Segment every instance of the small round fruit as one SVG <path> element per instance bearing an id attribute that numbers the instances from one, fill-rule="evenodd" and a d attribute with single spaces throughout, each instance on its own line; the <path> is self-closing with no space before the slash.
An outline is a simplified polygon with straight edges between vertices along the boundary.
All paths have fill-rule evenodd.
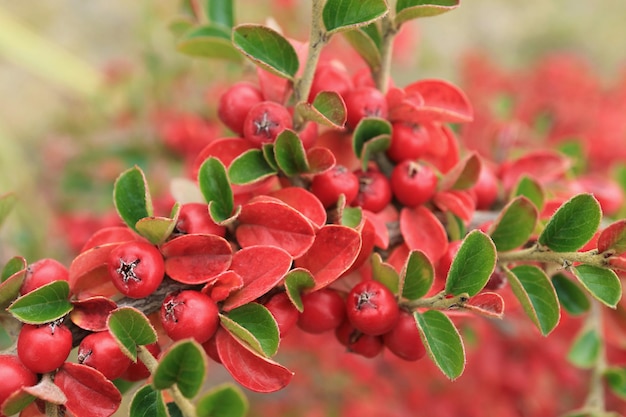
<path id="1" fill-rule="evenodd" d="M 422 126 L 400 122 L 396 122 L 392 126 L 391 142 L 389 147 L 386 152 L 389 158 L 394 162 L 399 163 L 405 160 L 417 160 L 423 156 L 428 150 L 430 141 L 428 131 Z"/>
<path id="2" fill-rule="evenodd" d="M 40 326 L 27 324 L 23 325 L 20 331 L 17 342 L 17 353 L 22 363 L 33 372 L 38 373 L 45 373 L 50 372 L 60 367 L 66 360 L 72 348 L 72 335 L 70 330 L 66 326 L 59 324 L 54 323 Z"/>
<path id="3" fill-rule="evenodd" d="M 424 357 L 426 351 L 421 338 L 415 319 L 412 314 L 402 309 L 396 325 L 390 331 L 383 335 L 384 344 L 392 353 L 401 358 L 408 361 L 416 361 Z"/>
<path id="4" fill-rule="evenodd" d="M 316 69 L 313 79 L 308 100 L 311 104 L 319 92 L 326 91 L 332 91 L 337 93 L 343 97 L 349 93 L 353 88 L 353 83 L 349 73 L 342 64 L 335 62 L 321 63 Z"/>
<path id="5" fill-rule="evenodd" d="M 388 114 L 388 109 L 385 96 L 377 89 L 372 87 L 358 87 L 347 94 L 344 98 L 347 113 L 346 126 L 353 130 L 363 118 L 370 117 L 375 117 L 386 118 Z"/>
<path id="6" fill-rule="evenodd" d="M 385 285 L 377 281 L 369 279 L 361 282 L 354 286 L 348 295 L 346 302 L 346 310 L 347 316 L 353 326 L 358 330 L 366 334 L 375 336 L 384 334 L 392 329 L 395 325 L 399 316 L 399 308 L 394 295 Z"/>
<path id="7" fill-rule="evenodd" d="M 176 231 L 185 234 L 212 234 L 224 237 L 226 232 L 226 228 L 215 223 L 209 213 L 207 204 L 201 203 L 188 203 L 181 206 L 180 211 L 176 225 Z"/>
<path id="8" fill-rule="evenodd" d="M 263 101 L 253 106 L 248 113 L 245 119 L 243 129 L 243 137 L 259 147 L 266 143 L 272 143 L 283 130 L 292 128 L 292 117 L 287 108 L 275 102 L 269 101 Z"/>
<path id="9" fill-rule="evenodd" d="M 416 207 L 428 201 L 434 196 L 436 189 L 438 180 L 436 175 L 432 168 L 427 165 L 423 165 L 409 160 L 405 160 L 394 167 L 391 176 L 391 188 L 394 195 L 399 202 L 408 207 Z"/>
<path id="10" fill-rule="evenodd" d="M 391 186 L 387 177 L 379 171 L 373 170 L 369 170 L 365 172 L 358 170 L 355 174 L 359 180 L 359 191 L 352 204 L 360 207 L 363 209 L 376 213 L 383 210 L 391 202 L 392 196 Z"/>
<path id="11" fill-rule="evenodd" d="M 348 351 L 354 353 L 358 354 L 367 358 L 372 358 L 380 354 L 384 346 L 381 336 L 374 336 L 365 334 L 355 329 L 348 319 L 346 320 L 336 329 L 335 334 L 340 343 L 347 347 Z"/>
<path id="12" fill-rule="evenodd" d="M 272 296 L 264 305 L 270 312 L 276 321 L 278 326 L 281 338 L 285 336 L 297 323 L 299 315 L 298 311 L 288 296 L 286 292 L 281 292 Z"/>
<path id="13" fill-rule="evenodd" d="M 263 101 L 263 96 L 259 88 L 248 82 L 239 82 L 234 84 L 225 92 L 220 97 L 218 107 L 218 117 L 226 126 L 239 135 L 243 135 L 244 127 L 244 121 L 250 110 L 254 105 Z M 210 101 L 215 100 L 211 96 Z"/>
<path id="14" fill-rule="evenodd" d="M 162 255 L 156 247 L 146 242 L 138 241 L 132 241 L 120 244 L 110 252 L 107 265 L 109 274 L 113 283 L 118 290 L 124 295 L 131 298 L 143 298 L 153 293 L 160 285 L 164 277 L 164 261 Z"/>
<path id="15" fill-rule="evenodd" d="M 336 204 L 341 194 L 345 195 L 346 203 L 349 204 L 355 199 L 359 191 L 359 180 L 357 176 L 342 165 L 335 165 L 333 168 L 318 175 L 313 178 L 311 186 L 311 192 L 316 195 L 324 207 L 328 208 Z"/>
<path id="16" fill-rule="evenodd" d="M 342 296 L 336 290 L 325 288 L 312 292 L 303 294 L 302 297 L 303 310 L 300 314 L 297 323 L 298 327 L 308 333 L 319 334 L 336 328 L 345 320 L 345 302 Z"/>
<path id="17" fill-rule="evenodd" d="M 498 180 L 493 170 L 483 162 L 476 184 L 470 189 L 476 200 L 476 210 L 488 210 L 498 198 L 499 190 Z"/>
<path id="18" fill-rule="evenodd" d="M 45 258 L 37 261 L 29 265 L 27 268 L 24 280 L 20 289 L 20 294 L 24 295 L 53 281 L 62 280 L 68 281 L 69 277 L 69 270 L 62 264 L 55 259 Z"/>
<path id="19" fill-rule="evenodd" d="M 162 303 L 160 311 L 160 316 L 161 322 L 166 333 L 171 339 L 175 341 L 187 338 L 194 338 L 198 343 L 202 344 L 209 340 L 215 333 L 218 327 L 219 322 L 218 309 L 216 303 L 207 295 L 198 291 L 192 290 L 184 290 L 169 294 Z"/>
<path id="20" fill-rule="evenodd" d="M 131 362 L 130 366 L 126 370 L 121 377 L 125 380 L 134 382 L 144 380 L 150 376 L 150 372 L 146 366 L 142 361 L 138 360 L 137 362 Z M 153 357 L 158 358 L 161 351 L 159 346 L 156 342 L 148 345 L 145 345 L 146 349 L 151 353 Z"/>
<path id="21" fill-rule="evenodd" d="M 0 381 L 3 381 L 0 384 L 0 405 L 15 392 L 21 388 L 35 385 L 38 382 L 37 375 L 23 365 L 17 356 L 4 354 L 5 355 L 0 355 Z"/>
<path id="22" fill-rule="evenodd" d="M 112 380 L 116 379 L 122 376 L 132 362 L 121 350 L 117 342 L 109 331 L 102 331 L 89 334 L 83 339 L 79 345 L 78 350 L 78 363 L 92 367 L 102 373 L 107 379 Z"/>

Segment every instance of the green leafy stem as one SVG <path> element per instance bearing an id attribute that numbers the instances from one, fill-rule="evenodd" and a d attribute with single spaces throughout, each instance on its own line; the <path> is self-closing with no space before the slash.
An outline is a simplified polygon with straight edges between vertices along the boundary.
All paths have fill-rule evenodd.
<path id="1" fill-rule="evenodd" d="M 565 269 L 567 269 L 576 263 L 582 263 L 602 268 L 620 269 L 614 266 L 609 266 L 608 257 L 603 253 L 599 253 L 596 249 L 584 252 L 555 252 L 536 243 L 532 247 L 519 250 L 498 253 L 498 262 L 502 264 L 513 262 L 532 262 L 553 263 L 561 265 Z"/>

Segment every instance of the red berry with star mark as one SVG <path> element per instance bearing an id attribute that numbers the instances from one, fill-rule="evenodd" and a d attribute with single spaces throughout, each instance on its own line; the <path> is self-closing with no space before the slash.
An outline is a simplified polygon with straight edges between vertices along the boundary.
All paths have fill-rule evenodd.
<path id="1" fill-rule="evenodd" d="M 259 147 L 266 143 L 272 143 L 283 130 L 292 128 L 292 117 L 287 108 L 277 103 L 269 101 L 264 101 L 253 106 L 248 113 L 245 119 L 243 129 L 243 137 Z"/>
<path id="2" fill-rule="evenodd" d="M 366 334 L 376 336 L 381 335 L 391 330 L 395 325 L 399 316 L 399 308 L 394 295 L 385 285 L 377 281 L 370 279 L 359 283 L 352 288 L 348 295 L 346 302 L 346 312 L 351 324 L 358 330 Z"/>
<path id="3" fill-rule="evenodd" d="M 143 298 L 153 293 L 160 285 L 164 277 L 164 261 L 162 255 L 156 247 L 146 242 L 138 241 L 131 241 L 119 245 L 110 252 L 107 265 L 109 274 L 113 283 L 118 290 L 124 295 L 131 298 Z"/>
<path id="4" fill-rule="evenodd" d="M 166 333 L 171 339 L 175 341 L 187 338 L 192 338 L 201 344 L 207 342 L 215 333 L 219 324 L 219 312 L 216 303 L 207 295 L 198 291 L 192 290 L 184 290 L 167 295 L 161 306 L 160 313 L 160 319 Z"/>
<path id="5" fill-rule="evenodd" d="M 344 98 L 347 114 L 346 126 L 350 129 L 354 129 L 363 118 L 372 117 L 386 118 L 388 114 L 388 108 L 385 96 L 378 90 L 372 87 L 358 87 L 347 94 Z"/>

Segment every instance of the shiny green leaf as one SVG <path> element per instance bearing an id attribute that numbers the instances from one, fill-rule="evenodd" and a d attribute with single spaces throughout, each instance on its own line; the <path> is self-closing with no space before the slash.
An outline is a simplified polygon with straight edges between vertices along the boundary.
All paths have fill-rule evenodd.
<path id="1" fill-rule="evenodd" d="M 428 257 L 422 251 L 411 251 L 406 263 L 403 268 L 400 277 L 402 285 L 402 297 L 411 300 L 416 300 L 426 295 L 432 286 L 434 279 L 434 268 Z"/>
<path id="2" fill-rule="evenodd" d="M 123 353 L 125 354 L 135 362 L 137 361 L 137 346 L 142 345 L 148 345 L 157 341 L 157 335 L 156 331 L 146 316 L 140 311 L 132 307 L 120 307 L 110 313 L 107 319 L 107 327 L 118 343 Z"/>
<path id="3" fill-rule="evenodd" d="M 616 307 L 622 295 L 622 289 L 621 282 L 616 273 L 612 270 L 584 264 L 572 268 L 572 272 L 589 293 L 604 304 L 612 308 Z"/>
<path id="4" fill-rule="evenodd" d="M 376 25 L 369 25 L 362 28 L 358 28 L 354 30 L 347 31 L 343 34 L 350 44 L 365 61 L 371 69 L 378 69 L 381 65 L 381 56 L 379 48 L 374 40 L 364 28 L 374 26 Z"/>
<path id="5" fill-rule="evenodd" d="M 392 131 L 391 124 L 386 120 L 375 117 L 368 117 L 361 120 L 356 127 L 353 134 L 353 149 L 356 155 L 360 157 L 361 156 L 366 142 L 381 136 L 390 136 Z"/>
<path id="6" fill-rule="evenodd" d="M 192 398 L 198 393 L 205 379 L 207 370 L 207 356 L 202 346 L 192 339 L 185 339 L 176 342 L 165 351 L 161 356 L 157 367 L 152 377 L 152 386 L 159 390 L 166 389 L 176 384 L 183 395 L 187 398 Z"/>
<path id="7" fill-rule="evenodd" d="M 205 0 L 205 10 L 208 20 L 212 23 L 220 25 L 226 28 L 232 28 L 234 24 L 234 13 L 233 0 Z"/>
<path id="8" fill-rule="evenodd" d="M 538 211 L 542 211 L 545 201 L 545 192 L 543 188 L 539 182 L 532 178 L 527 176 L 523 176 L 519 181 L 513 191 L 513 197 L 523 196 L 529 199 L 534 205 Z"/>
<path id="9" fill-rule="evenodd" d="M 460 3 L 460 0 L 398 0 L 396 4 L 396 16 L 395 21 L 398 26 L 407 21 L 418 18 L 434 16 L 450 11 L 458 7 Z"/>
<path id="10" fill-rule="evenodd" d="M 571 279 L 561 274 L 557 274 L 552 277 L 552 282 L 561 305 L 570 315 L 579 315 L 589 311 L 591 305 L 589 299 L 581 288 Z"/>
<path id="11" fill-rule="evenodd" d="M 449 379 L 453 380 L 459 377 L 463 372 L 466 360 L 464 348 L 462 340 L 458 331 L 448 316 L 437 310 L 429 310 L 423 313 L 414 312 L 414 315 L 425 346 L 430 358 Z"/>
<path id="12" fill-rule="evenodd" d="M 135 392 L 131 401 L 129 412 L 129 417 L 170 417 L 167 410 L 161 391 L 153 389 L 152 385 L 146 385 Z"/>
<path id="13" fill-rule="evenodd" d="M 274 143 L 274 153 L 277 165 L 287 176 L 295 176 L 309 172 L 309 167 L 304 148 L 302 142 L 296 133 L 289 129 L 284 129 L 277 137 Z M 271 167 L 268 163 L 270 169 Z"/>
<path id="14" fill-rule="evenodd" d="M 578 367 L 586 369 L 593 367 L 599 358 L 602 342 L 599 334 L 597 330 L 592 328 L 584 329 L 576 338 L 568 353 L 567 357 L 570 362 Z"/>
<path id="15" fill-rule="evenodd" d="M 51 322 L 65 316 L 74 308 L 69 300 L 69 285 L 67 281 L 59 280 L 54 281 L 18 298 L 8 307 L 8 311 L 16 318 L 24 323 L 35 324 L 42 324 Z"/>
<path id="16" fill-rule="evenodd" d="M 356 3 L 352 0 L 326 0 L 322 13 L 323 22 L 327 32 L 332 33 L 353 29 L 370 23 L 385 16 L 389 11 L 387 4 L 384 0 L 361 0 Z"/>
<path id="17" fill-rule="evenodd" d="M 491 227 L 489 233 L 498 251 L 509 251 L 518 248 L 526 243 L 534 230 L 538 219 L 538 214 L 537 210 L 531 201 L 525 197 L 521 196 L 511 201 L 504 207 Z"/>
<path id="18" fill-rule="evenodd" d="M 304 310 L 302 302 L 301 293 L 305 290 L 314 287 L 315 282 L 310 272 L 301 268 L 294 268 L 284 277 L 285 284 L 285 288 L 289 298 L 300 313 Z"/>
<path id="19" fill-rule="evenodd" d="M 496 261 L 496 249 L 494 244 L 488 236 L 479 230 L 474 230 L 465 237 L 451 265 L 446 282 L 445 289 L 447 294 L 458 295 L 466 293 L 470 296 L 477 294 L 485 286 L 494 270 Z"/>
<path id="20" fill-rule="evenodd" d="M 231 186 L 227 176 L 226 169 L 220 160 L 211 156 L 203 162 L 198 173 L 198 181 L 200 189 L 205 199 L 209 204 L 210 214 L 213 220 L 219 223 L 230 218 L 233 212 L 234 204 L 234 200 Z"/>
<path id="21" fill-rule="evenodd" d="M 276 174 L 277 173 L 266 160 L 263 154 L 263 151 L 259 149 L 252 149 L 243 153 L 233 160 L 228 170 L 228 175 L 233 184 L 241 185 L 250 184 L 264 179 Z"/>
<path id="22" fill-rule="evenodd" d="M 254 350 L 258 353 L 267 357 L 271 357 L 277 352 L 279 343 L 279 330 L 276 321 L 267 308 L 260 304 L 252 302 L 229 311 L 227 315 L 220 315 L 221 324 L 234 335 L 245 342 Z"/>
<path id="23" fill-rule="evenodd" d="M 197 417 L 243 417 L 247 415 L 249 407 L 248 401 L 241 389 L 237 386 L 232 384 L 226 383 L 213 388 L 204 395 L 197 403 L 196 409 Z"/>
<path id="24" fill-rule="evenodd" d="M 374 252 L 371 256 L 370 260 L 372 269 L 372 275 L 373 279 L 382 283 L 394 294 L 398 294 L 401 290 L 400 285 L 400 277 L 392 265 L 384 262 L 378 253 Z"/>
<path id="25" fill-rule="evenodd" d="M 224 59 L 235 62 L 243 61 L 241 55 L 232 44 L 230 31 L 220 26 L 210 24 L 191 28 L 180 36 L 176 45 L 177 50 L 182 53 L 194 57 Z"/>
<path id="26" fill-rule="evenodd" d="M 119 215 L 126 224 L 131 228 L 136 231 L 136 223 L 142 219 L 153 215 L 153 206 L 146 179 L 142 170 L 137 165 L 123 172 L 117 179 L 114 186 L 114 199 L 115 207 Z"/>

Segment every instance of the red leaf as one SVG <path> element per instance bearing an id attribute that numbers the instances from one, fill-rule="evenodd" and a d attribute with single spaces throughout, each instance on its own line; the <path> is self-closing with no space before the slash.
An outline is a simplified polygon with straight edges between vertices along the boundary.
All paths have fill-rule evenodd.
<path id="1" fill-rule="evenodd" d="M 303 256 L 295 260 L 296 267 L 300 267 L 309 271 L 312 275 L 315 281 L 315 286 L 310 290 L 315 291 L 330 284 L 347 271 L 357 258 L 361 247 L 361 240 L 359 232 L 346 226 L 334 225 L 326 225 L 319 230 L 312 246 Z"/>
<path id="2" fill-rule="evenodd" d="M 165 273 L 176 281 L 187 284 L 201 284 L 214 280 L 217 275 L 223 272 L 229 267 L 232 257 L 232 249 L 229 243 L 224 238 L 210 234 L 191 234 L 180 236 L 162 245 L 161 251 L 165 259 Z"/>
<path id="3" fill-rule="evenodd" d="M 436 125 L 434 124 L 430 126 L 426 125 L 430 136 L 431 147 L 431 151 L 423 156 L 423 160 L 432 164 L 444 174 L 450 171 L 460 161 L 459 142 L 451 128 L 446 125 Z"/>
<path id="4" fill-rule="evenodd" d="M 271 196 L 279 199 L 295 209 L 307 217 L 316 228 L 320 228 L 326 223 L 327 217 L 325 209 L 317 197 L 312 193 L 301 187 L 286 187 L 272 193 Z"/>
<path id="5" fill-rule="evenodd" d="M 467 224 L 472 219 L 475 209 L 475 201 L 469 191 L 452 190 L 450 191 L 445 191 L 436 193 L 433 199 L 434 204 L 441 210 L 445 212 L 449 211 L 461 219 Z"/>
<path id="6" fill-rule="evenodd" d="M 477 181 L 481 171 L 482 163 L 477 153 L 472 152 L 452 168 L 439 183 L 439 190 L 443 191 L 467 189 L 471 188 Z"/>
<path id="7" fill-rule="evenodd" d="M 423 105 L 419 106 L 413 120 L 418 123 L 440 122 L 445 123 L 449 123 L 468 122 L 473 120 L 473 110 L 467 96 L 457 87 L 443 80 L 431 79 L 427 79 L 418 81 L 407 86 L 404 89 L 408 96 L 417 94 L 422 97 L 424 101 Z"/>
<path id="8" fill-rule="evenodd" d="M 233 160 L 244 152 L 254 148 L 254 146 L 251 142 L 242 138 L 234 137 L 232 138 L 224 138 L 216 140 L 207 145 L 198 155 L 195 160 L 193 165 L 192 176 L 193 179 L 197 179 L 200 167 L 205 160 L 211 156 L 215 157 L 223 163 L 227 169 Z"/>
<path id="9" fill-rule="evenodd" d="M 464 309 L 490 317 L 501 318 L 504 313 L 504 300 L 499 294 L 491 292 L 482 292 L 470 298 L 470 300 L 465 304 Z"/>
<path id="10" fill-rule="evenodd" d="M 405 242 L 410 250 L 419 250 L 425 253 L 431 262 L 435 264 L 445 252 L 448 244 L 447 235 L 444 227 L 434 214 L 430 210 L 423 206 L 419 206 L 414 208 L 402 208 L 400 215 L 400 230 Z"/>
<path id="11" fill-rule="evenodd" d="M 89 249 L 106 244 L 127 242 L 126 241 L 138 240 L 139 238 L 132 230 L 127 227 L 121 226 L 113 226 L 109 227 L 103 228 L 95 232 L 85 243 L 80 251 L 83 252 Z"/>
<path id="12" fill-rule="evenodd" d="M 201 291 L 209 295 L 216 303 L 224 300 L 232 293 L 242 288 L 243 286 L 243 280 L 240 275 L 233 271 L 227 270 L 217 276 L 215 282 L 206 285 Z"/>
<path id="13" fill-rule="evenodd" d="M 79 299 L 83 299 L 97 296 L 110 297 L 118 293 L 110 278 L 107 268 L 107 262 L 109 254 L 120 243 L 112 243 L 91 248 L 79 254 L 72 262 L 69 268 L 69 283 L 71 292 Z"/>
<path id="14" fill-rule="evenodd" d="M 316 146 L 308 150 L 306 154 L 309 165 L 309 169 L 310 173 L 319 174 L 328 170 L 334 166 L 336 162 L 335 156 L 329 149 L 324 147 Z"/>
<path id="15" fill-rule="evenodd" d="M 121 402 L 122 398 L 120 393 L 113 383 L 107 379 L 98 371 L 88 366 L 67 362 L 59 369 L 55 375 L 54 382 L 65 394 L 67 398 L 66 407 L 75 417 L 104 417 L 111 416 L 118 408 Z"/>
<path id="16" fill-rule="evenodd" d="M 278 247 L 285 250 L 293 257 L 301 256 L 314 242 L 315 230 L 307 218 L 295 209 L 279 200 L 271 201 L 267 199 L 257 200 L 244 205 L 238 217 L 239 225 L 236 230 L 236 239 L 242 247 L 262 245 Z"/>
<path id="17" fill-rule="evenodd" d="M 614 255 L 620 255 L 626 252 L 626 218 L 613 223 L 603 230 L 598 237 L 597 246 L 598 252 L 601 253 L 610 250 L 614 251 Z"/>
<path id="18" fill-rule="evenodd" d="M 555 151 L 549 150 L 537 150 L 527 154 L 514 161 L 502 164 L 500 174 L 503 184 L 506 190 L 510 190 L 516 184 L 522 176 L 526 175 L 534 179 L 541 184 L 543 184 L 554 181 L 562 177 L 570 167 L 571 164 L 569 159 L 563 155 Z"/>
<path id="19" fill-rule="evenodd" d="M 388 248 L 389 244 L 389 231 L 386 223 L 383 218 L 375 213 L 365 210 L 364 209 L 363 213 L 365 217 L 369 220 L 374 228 L 375 233 L 374 238 L 375 236 L 374 245 L 383 250 Z"/>
<path id="20" fill-rule="evenodd" d="M 292 257 L 285 251 L 277 247 L 269 246 L 251 246 L 235 252 L 230 269 L 239 275 L 243 280 L 243 287 L 239 290 L 228 297 L 224 302 L 223 309 L 227 311 L 245 304 L 256 299 L 265 294 L 279 283 L 290 269 L 292 261 Z"/>
<path id="21" fill-rule="evenodd" d="M 106 330 L 107 328 L 106 322 L 109 313 L 118 307 L 116 303 L 108 298 L 98 296 L 72 302 L 74 308 L 70 314 L 70 319 L 74 324 L 83 329 L 96 332 Z"/>
<path id="22" fill-rule="evenodd" d="M 283 366 L 269 359 L 260 356 L 245 346 L 232 336 L 229 332 L 222 328 L 219 328 L 216 337 L 217 352 L 222 363 L 235 380 L 243 386 L 253 391 L 266 393 L 277 391 L 287 386 L 294 374 Z"/>

